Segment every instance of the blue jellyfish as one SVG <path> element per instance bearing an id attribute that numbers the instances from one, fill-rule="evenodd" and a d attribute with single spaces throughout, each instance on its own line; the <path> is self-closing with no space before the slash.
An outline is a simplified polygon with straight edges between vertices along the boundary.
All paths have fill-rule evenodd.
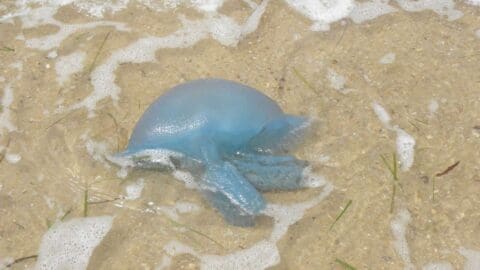
<path id="1" fill-rule="evenodd" d="M 267 205 L 260 191 L 283 190 L 292 190 L 302 188 L 303 171 L 308 165 L 306 161 L 300 160 L 289 154 L 299 142 L 303 141 L 310 125 L 310 118 L 285 114 L 273 100 L 251 87 L 231 81 L 220 79 L 202 79 L 185 83 L 174 87 L 158 98 L 145 112 L 137 123 L 132 133 L 126 150 L 117 155 L 133 161 L 134 167 L 153 169 L 179 169 L 188 171 L 194 176 L 197 184 L 205 197 L 224 217 L 228 223 L 238 226 L 254 226 L 256 218 Z M 168 162 L 161 158 L 153 158 L 148 153 L 165 151 L 169 153 Z"/>

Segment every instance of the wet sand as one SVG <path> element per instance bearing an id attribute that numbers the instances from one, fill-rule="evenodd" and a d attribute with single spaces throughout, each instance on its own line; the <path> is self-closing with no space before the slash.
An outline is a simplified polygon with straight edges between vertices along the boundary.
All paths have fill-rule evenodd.
<path id="1" fill-rule="evenodd" d="M 402 210 L 407 210 L 411 217 L 405 229 L 411 263 L 419 268 L 433 262 L 449 262 L 455 270 L 463 267 L 465 259 L 458 251 L 461 247 L 480 251 L 480 53 L 480 39 L 474 34 L 480 27 L 480 9 L 460 3 L 456 7 L 465 14 L 461 19 L 450 21 L 430 11 L 411 13 L 400 11 L 358 25 L 348 20 L 332 24 L 330 32 L 309 31 L 310 21 L 288 8 L 283 2 L 271 1 L 268 6 L 257 30 L 243 38 L 236 47 L 224 46 L 209 37 L 188 48 L 161 49 L 155 52 L 156 62 L 122 63 L 115 72 L 115 81 L 121 90 L 116 102 L 108 97 L 97 102 L 92 118 L 85 108 L 67 109 L 92 94 L 91 73 L 118 49 L 123 48 L 145 35 L 166 36 L 180 27 L 176 14 L 158 13 L 134 6 L 104 18 L 108 20 L 126 23 L 134 32 L 117 31 L 110 26 L 77 31 L 58 44 L 56 59 L 47 57 L 49 52 L 25 47 L 25 41 L 15 38 L 22 33 L 26 40 L 55 33 L 54 25 L 23 29 L 19 19 L 0 24 L 0 45 L 15 50 L 1 49 L 0 74 L 0 97 L 5 95 L 7 84 L 12 87 L 13 101 L 9 106 L 10 120 L 17 129 L 0 131 L 0 145 L 5 147 L 0 156 L 0 256 L 16 258 L 37 254 L 41 238 L 55 220 L 84 216 L 84 189 L 88 187 L 89 202 L 100 202 L 88 206 L 88 216 L 111 215 L 115 217 L 112 229 L 94 252 L 88 269 L 155 269 L 165 254 L 164 246 L 172 240 L 179 241 L 203 254 L 225 255 L 235 251 L 245 249 L 269 235 L 273 221 L 267 217 L 260 217 L 254 228 L 231 227 L 204 200 L 198 192 L 187 188 L 170 175 L 151 171 L 133 170 L 124 180 L 117 175 L 118 167 L 106 161 L 103 155 L 123 149 L 136 122 L 148 105 L 169 88 L 181 82 L 198 78 L 217 77 L 238 81 L 259 89 L 279 103 L 286 112 L 319 118 L 321 126 L 313 140 L 297 151 L 298 156 L 311 162 L 315 173 L 323 175 L 335 188 L 322 202 L 305 212 L 303 218 L 292 225 L 278 243 L 281 262 L 270 269 L 344 269 L 335 260 L 340 259 L 359 269 L 405 269 L 406 263 L 395 248 L 391 224 Z M 389 159 L 396 150 L 396 133 L 383 125 L 372 108 L 374 101 L 384 107 L 393 123 L 416 139 L 414 165 L 407 171 L 399 171 L 398 177 L 403 189 L 398 188 L 391 213 L 392 176 L 381 159 L 382 155 Z M 58 58 L 80 50 L 86 53 L 83 68 L 61 86 L 56 79 L 55 64 Z M 307 189 L 302 191 L 265 194 L 268 201 L 283 204 L 301 202 L 318 194 L 322 189 Z M 55 19 L 67 24 L 87 23 L 93 19 L 66 5 L 58 10 Z M 156 206 L 174 207 L 179 201 L 194 204 L 200 209 L 179 216 L 176 222 Z M 199 269 L 199 259 L 188 254 L 173 257 L 170 269 Z M 239 20 L 245 19 L 249 12 L 244 4 L 227 2 L 220 11 Z M 120 199 L 125 193 L 125 187 L 141 178 L 145 181 L 141 198 L 130 201 Z M 346 78 L 344 87 L 337 91 L 327 76 L 332 71 Z M 13 270 L 34 266 L 35 260 L 27 260 L 14 265 Z M 387 53 L 395 53 L 395 60 L 388 64 L 378 63 Z M 329 231 L 331 225 L 350 199 L 353 203 Z M 181 8 L 177 11 L 195 18 L 201 16 L 192 9 Z M 443 176 L 436 176 L 458 161 L 458 165 Z M 22 158 L 14 164 L 16 154 Z"/>

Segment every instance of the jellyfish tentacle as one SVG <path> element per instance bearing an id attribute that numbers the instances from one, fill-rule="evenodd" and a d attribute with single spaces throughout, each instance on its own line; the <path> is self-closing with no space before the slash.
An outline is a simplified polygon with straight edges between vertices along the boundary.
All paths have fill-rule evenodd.
<path id="1" fill-rule="evenodd" d="M 255 217 L 265 208 L 266 204 L 263 197 L 247 179 L 238 171 L 236 167 L 229 162 L 219 159 L 213 146 L 208 146 L 209 148 L 202 152 L 206 155 L 205 160 L 207 161 L 204 174 L 200 182 L 200 186 L 206 198 L 214 207 L 218 209 L 227 221 L 232 224 L 238 226 L 253 226 Z"/>
<path id="2" fill-rule="evenodd" d="M 305 187 L 302 184 L 304 169 L 308 166 L 308 162 L 294 158 L 295 157 L 287 155 L 283 156 L 258 154 L 250 154 L 246 155 L 237 155 L 231 158 L 230 160 L 245 178 L 256 188 L 261 191 L 282 190 L 293 190 Z"/>

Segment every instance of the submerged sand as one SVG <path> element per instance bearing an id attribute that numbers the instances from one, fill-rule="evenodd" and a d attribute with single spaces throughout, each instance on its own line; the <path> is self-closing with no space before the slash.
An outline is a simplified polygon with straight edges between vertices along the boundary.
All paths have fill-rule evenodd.
<path id="1" fill-rule="evenodd" d="M 242 82 L 258 89 L 278 102 L 286 112 L 319 118 L 321 127 L 313 140 L 298 150 L 298 157 L 311 161 L 314 173 L 324 176 L 335 188 L 322 202 L 305 211 L 303 217 L 292 225 L 277 244 L 281 261 L 270 269 L 344 269 L 335 259 L 340 259 L 359 269 L 419 269 L 431 263 L 447 262 L 455 269 L 462 269 L 466 260 L 459 249 L 480 250 L 480 39 L 476 34 L 480 28 L 480 8 L 457 2 L 456 8 L 464 13 L 461 18 L 451 21 L 431 11 L 410 13 L 402 10 L 357 25 L 349 20 L 332 24 L 329 32 L 314 32 L 309 29 L 311 22 L 292 10 L 284 2 L 270 1 L 257 29 L 240 40 L 236 46 L 226 46 L 208 36 L 187 48 L 168 48 L 154 51 L 155 61 L 120 63 L 114 74 L 114 81 L 120 89 L 117 101 L 107 97 L 98 101 L 93 109 L 76 105 L 93 93 L 92 74 L 118 50 L 146 36 L 166 36 L 182 27 L 176 13 L 184 13 L 192 20 L 201 16 L 196 10 L 183 7 L 163 14 L 133 5 L 114 14 L 104 16 L 104 20 L 124 23 L 131 31 L 118 30 L 114 24 L 75 31 L 48 50 L 29 48 L 24 41 L 56 33 L 59 28 L 50 24 L 26 29 L 18 18 L 0 24 L 0 79 L 1 115 L 8 115 L 9 126 L 3 125 L 0 131 L 0 256 L 16 258 L 37 254 L 41 239 L 53 222 L 84 216 L 84 190 L 88 188 L 88 216 L 114 215 L 113 227 L 93 253 L 88 269 L 155 269 L 168 254 L 164 247 L 173 240 L 183 244 L 202 254 L 225 255 L 248 248 L 269 236 L 273 225 L 272 218 L 260 217 L 254 228 L 231 227 L 203 199 L 201 195 L 170 175 L 151 171 L 133 170 L 124 178 L 119 177 L 118 168 L 104 158 L 104 153 L 112 153 L 124 148 L 135 123 L 149 104 L 169 88 L 181 82 L 198 78 L 217 77 Z M 391 212 L 392 176 L 381 157 L 390 162 L 392 153 L 396 152 L 397 133 L 382 122 L 373 109 L 373 103 L 382 106 L 391 118 L 390 124 L 397 126 L 415 139 L 414 161 L 410 169 L 397 172 L 402 188 L 397 188 L 393 208 Z M 270 203 L 286 204 L 305 201 L 318 195 L 323 189 L 307 189 L 302 191 L 265 194 Z M 64 24 L 83 24 L 97 20 L 69 6 L 60 7 L 54 18 Z M 55 67 L 60 58 L 83 51 L 72 63 L 83 62 L 66 80 L 59 81 Z M 202 260 L 190 254 L 171 256 L 170 269 L 198 269 Z M 226 2 L 220 12 L 243 21 L 249 14 L 249 7 L 235 2 Z M 140 181 L 144 186 L 139 198 L 123 199 L 126 187 Z M 13 270 L 35 265 L 35 260 L 29 259 L 14 265 Z M 404 225 L 405 235 L 392 233 L 392 223 Z M 180 202 L 196 206 L 184 212 L 175 209 Z M 330 230 L 332 224 L 350 199 L 352 204 Z M 440 176 L 436 176 L 458 161 L 458 165 Z M 402 243 L 408 247 L 408 255 L 401 251 Z"/>

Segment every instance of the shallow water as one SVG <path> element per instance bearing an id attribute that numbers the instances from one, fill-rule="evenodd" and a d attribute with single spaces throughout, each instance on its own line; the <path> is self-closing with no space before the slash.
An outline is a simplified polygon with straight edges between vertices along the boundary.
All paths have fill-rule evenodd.
<path id="1" fill-rule="evenodd" d="M 376 2 L 377 8 L 358 17 L 359 5 L 355 8 L 347 1 L 330 20 L 314 2 L 304 1 L 313 8 L 307 11 L 288 6 L 293 1 L 209 1 L 177 5 L 175 1 L 113 1 L 102 11 L 102 5 L 86 1 L 62 5 L 52 1 L 35 1 L 31 5 L 9 2 L 0 3 L 0 160 L 0 262 L 38 254 L 42 238 L 53 223 L 85 216 L 84 199 L 88 188 L 88 216 L 114 216 L 112 228 L 90 256 L 88 269 L 342 269 L 336 258 L 360 269 L 436 269 L 474 269 L 480 263 L 480 7 L 471 2 L 430 1 L 438 4 L 432 9 L 420 10 L 421 2 Z M 229 226 L 203 199 L 200 194 L 172 176 L 152 171 L 131 170 L 127 176 L 104 157 L 124 148 L 135 123 L 149 104 L 169 88 L 181 82 L 204 77 L 218 77 L 242 82 L 260 90 L 279 103 L 286 112 L 319 118 L 321 126 L 315 137 L 298 151 L 297 156 L 312 162 L 312 174 L 325 177 L 325 185 L 321 188 L 265 194 L 271 206 L 252 229 Z M 381 157 L 390 162 L 392 153 L 398 153 L 398 184 L 392 209 L 392 176 Z M 13 269 L 33 268 L 36 260 L 30 259 L 13 264 Z M 364 21 L 368 14 L 378 14 L 383 10 L 396 11 Z M 350 199 L 351 204 L 338 221 L 330 228 Z M 442 176 L 436 176 L 458 161 L 458 165 Z"/>

